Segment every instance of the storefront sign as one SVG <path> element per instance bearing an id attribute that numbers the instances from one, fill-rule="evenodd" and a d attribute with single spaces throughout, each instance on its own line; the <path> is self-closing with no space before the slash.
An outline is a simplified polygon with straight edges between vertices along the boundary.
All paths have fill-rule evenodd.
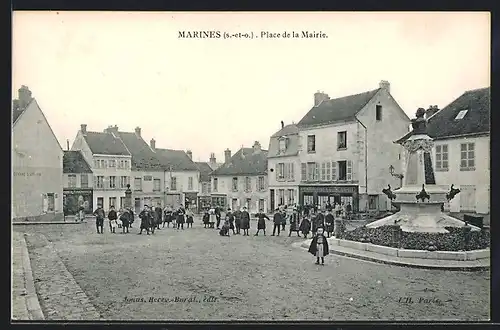
<path id="1" fill-rule="evenodd" d="M 17 177 L 17 176 L 28 177 L 36 176 L 40 177 L 41 176 L 41 172 L 14 172 L 14 176 Z"/>
<path id="2" fill-rule="evenodd" d="M 92 194 L 92 190 L 90 189 L 87 190 L 83 189 L 65 189 L 63 190 L 64 194 L 69 195 L 73 195 L 80 194 L 85 195 Z"/>
<path id="3" fill-rule="evenodd" d="M 299 189 L 301 193 L 319 193 L 340 194 L 357 194 L 358 190 L 358 186 L 306 186 L 302 187 L 302 185 Z"/>

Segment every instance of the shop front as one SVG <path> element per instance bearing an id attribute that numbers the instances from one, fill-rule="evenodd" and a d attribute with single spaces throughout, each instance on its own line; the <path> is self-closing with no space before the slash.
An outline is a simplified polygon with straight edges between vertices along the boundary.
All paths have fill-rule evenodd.
<path id="1" fill-rule="evenodd" d="M 211 199 L 211 206 L 213 207 L 217 206 L 222 208 L 223 209 L 227 209 L 227 196 L 223 194 L 212 194 Z"/>
<path id="2" fill-rule="evenodd" d="M 354 212 L 358 212 L 359 208 L 359 187 L 356 185 L 331 185 L 327 186 L 299 186 L 299 205 L 319 205 L 323 210 L 328 202 L 333 206 L 335 204 L 351 204 Z"/>
<path id="3" fill-rule="evenodd" d="M 65 188 L 63 191 L 63 203 L 65 209 L 66 215 L 76 215 L 81 205 L 84 207 L 84 212 L 87 214 L 91 214 L 93 211 L 93 189 L 88 189 L 76 188 L 78 189 Z"/>
<path id="4" fill-rule="evenodd" d="M 184 206 L 185 208 L 189 208 L 191 210 L 195 213 L 197 213 L 197 193 L 195 192 L 188 192 L 184 193 Z"/>
<path id="5" fill-rule="evenodd" d="M 211 202 L 211 196 L 198 196 L 198 208 L 199 212 L 201 212 L 206 208 L 210 206 Z"/>

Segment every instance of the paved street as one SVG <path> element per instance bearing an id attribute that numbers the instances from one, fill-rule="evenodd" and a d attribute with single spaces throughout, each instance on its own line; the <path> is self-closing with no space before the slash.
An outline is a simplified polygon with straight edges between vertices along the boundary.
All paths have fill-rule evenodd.
<path id="1" fill-rule="evenodd" d="M 182 231 L 164 229 L 151 236 L 137 235 L 138 229 L 134 226 L 129 235 L 111 234 L 106 226 L 104 235 L 96 234 L 93 220 L 81 225 L 54 225 L 16 226 L 13 230 L 28 232 L 26 239 L 41 307 L 47 319 L 94 319 L 98 318 L 116 320 L 163 320 L 167 319 L 232 320 L 236 319 L 271 320 L 379 320 L 489 320 L 489 272 L 464 272 L 415 269 L 374 263 L 338 256 L 328 256 L 324 267 L 314 265 L 314 258 L 304 250 L 292 247 L 292 243 L 303 239 L 295 237 L 242 236 L 220 237 L 216 230 L 204 229 L 196 219 L 195 228 Z M 256 224 L 252 223 L 251 234 L 255 232 Z"/>

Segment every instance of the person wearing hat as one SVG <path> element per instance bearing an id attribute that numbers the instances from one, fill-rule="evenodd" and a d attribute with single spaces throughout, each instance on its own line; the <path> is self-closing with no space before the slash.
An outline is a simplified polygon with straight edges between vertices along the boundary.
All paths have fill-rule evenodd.
<path id="1" fill-rule="evenodd" d="M 292 232 L 296 232 L 298 237 L 300 237 L 299 224 L 299 216 L 296 206 L 295 208 L 294 206 L 293 211 L 289 218 L 290 218 L 290 224 L 289 237 L 291 236 Z"/>
<path id="2" fill-rule="evenodd" d="M 275 236 L 276 232 L 276 228 L 277 230 L 277 237 L 278 235 L 279 237 L 283 219 L 283 215 L 280 209 L 278 207 L 275 211 L 273 218 L 274 225 L 273 230 L 273 232 L 271 236 Z"/>
<path id="3" fill-rule="evenodd" d="M 144 205 L 144 209 L 140 212 L 139 217 L 141 219 L 140 232 L 137 234 L 141 235 L 143 230 L 146 230 L 148 236 L 149 234 L 151 228 L 151 230 L 154 235 L 154 230 L 155 226 L 153 224 L 153 217 L 149 209 L 148 205 Z"/>
<path id="4" fill-rule="evenodd" d="M 176 213 L 177 215 L 176 221 L 177 227 L 177 229 L 184 229 L 185 217 L 185 211 L 182 205 L 180 205 L 180 206 Z"/>
<path id="5" fill-rule="evenodd" d="M 235 209 L 237 210 L 233 212 L 233 214 L 235 221 L 236 234 L 238 235 L 240 234 L 241 224 L 241 215 L 242 213 L 240 209 Z"/>
<path id="6" fill-rule="evenodd" d="M 229 222 L 229 230 L 232 230 L 233 234 L 234 235 L 235 235 L 234 216 L 232 213 L 230 208 L 227 209 L 226 218 Z"/>
<path id="7" fill-rule="evenodd" d="M 243 236 L 249 236 L 248 232 L 250 228 L 250 216 L 248 212 L 247 211 L 247 207 L 243 207 L 243 211 L 241 213 L 241 230 L 242 228 L 244 232 Z"/>
<path id="8" fill-rule="evenodd" d="M 311 229 L 311 221 L 309 220 L 309 216 L 304 216 L 304 217 L 299 227 L 299 229 L 302 233 L 304 236 L 304 238 L 307 238 L 307 236 L 309 233 Z"/>
<path id="9" fill-rule="evenodd" d="M 263 209 L 260 209 L 260 211 L 257 215 L 258 221 L 258 226 L 256 234 L 253 236 L 258 236 L 260 230 L 263 230 L 264 236 L 266 235 L 266 219 L 269 220 L 270 220 L 266 214 L 265 214 Z"/>
<path id="10" fill-rule="evenodd" d="M 120 219 L 122 222 L 122 234 L 129 233 L 130 218 L 132 215 L 130 212 L 129 208 L 125 208 L 121 215 L 120 214 Z"/>
<path id="11" fill-rule="evenodd" d="M 327 209 L 327 214 L 325 217 L 325 226 L 328 238 L 329 236 L 330 238 L 334 230 L 334 216 L 332 213 L 332 209 L 330 208 L 331 209 Z"/>
<path id="12" fill-rule="evenodd" d="M 324 257 L 329 254 L 329 249 L 328 242 L 325 236 L 324 237 L 324 232 L 323 228 L 319 227 L 316 236 L 313 238 L 310 246 L 308 252 L 312 254 L 317 257 L 316 264 L 319 265 L 320 263 L 320 257 L 321 259 L 321 265 L 324 265 Z"/>

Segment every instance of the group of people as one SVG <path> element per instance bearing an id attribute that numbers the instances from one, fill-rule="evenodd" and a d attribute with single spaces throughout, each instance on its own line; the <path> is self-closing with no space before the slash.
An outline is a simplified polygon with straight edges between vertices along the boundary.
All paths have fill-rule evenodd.
<path id="1" fill-rule="evenodd" d="M 194 221 L 194 215 L 192 211 L 181 206 L 175 210 L 170 206 L 163 208 L 159 205 L 151 208 L 147 204 L 137 216 L 141 220 L 139 236 L 145 230 L 147 235 L 154 234 L 155 230 L 159 230 L 161 228 L 165 228 L 166 223 L 169 228 L 171 223 L 173 223 L 173 228 L 184 229 L 184 222 L 190 229 Z M 116 228 L 121 229 L 124 234 L 129 233 L 129 228 L 132 228 L 135 219 L 135 215 L 131 207 L 122 208 L 117 212 L 112 205 L 107 215 L 101 205 L 92 213 L 96 218 L 96 228 L 98 234 L 103 234 L 104 224 L 106 216 L 109 221 L 109 228 L 111 233 L 116 233 Z"/>

